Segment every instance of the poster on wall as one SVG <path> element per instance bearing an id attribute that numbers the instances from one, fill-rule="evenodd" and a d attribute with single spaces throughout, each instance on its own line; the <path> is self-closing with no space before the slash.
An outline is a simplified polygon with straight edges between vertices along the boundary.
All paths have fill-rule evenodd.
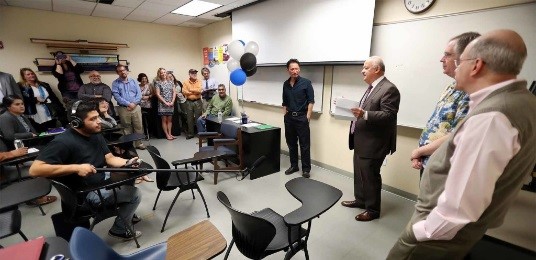
<path id="1" fill-rule="evenodd" d="M 229 57 L 229 55 L 227 51 L 227 44 L 223 44 L 223 45 L 212 47 L 204 47 L 203 50 L 203 64 L 206 66 L 212 67 L 216 65 L 223 64 L 228 61 Z"/>

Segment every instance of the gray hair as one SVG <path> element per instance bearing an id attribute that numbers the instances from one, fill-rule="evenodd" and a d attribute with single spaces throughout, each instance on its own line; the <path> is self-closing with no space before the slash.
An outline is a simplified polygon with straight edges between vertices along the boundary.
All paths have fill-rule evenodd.
<path id="1" fill-rule="evenodd" d="M 372 56 L 368 59 L 372 62 L 373 66 L 377 67 L 381 70 L 379 71 L 385 72 L 385 66 L 383 61 L 381 57 L 377 56 Z"/>
<path id="2" fill-rule="evenodd" d="M 480 36 L 481 35 L 477 32 L 466 32 L 452 38 L 451 41 L 456 41 L 455 48 L 455 54 L 457 58 L 462 54 L 468 44 L 472 41 Z"/>
<path id="3" fill-rule="evenodd" d="M 508 42 L 503 40 L 488 37 L 477 39 L 473 44 L 472 48 L 468 51 L 467 56 L 473 58 L 481 58 L 485 63 L 489 69 L 495 72 L 503 74 L 518 75 L 522 68 L 524 62 L 527 56 L 527 51 L 526 47 L 518 50 Z"/>

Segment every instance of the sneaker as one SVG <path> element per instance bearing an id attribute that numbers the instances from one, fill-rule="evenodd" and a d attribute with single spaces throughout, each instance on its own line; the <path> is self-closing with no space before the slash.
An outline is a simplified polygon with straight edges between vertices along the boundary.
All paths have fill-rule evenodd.
<path id="1" fill-rule="evenodd" d="M 141 150 L 145 150 L 146 148 L 147 147 L 143 144 L 141 144 L 136 147 L 136 148 Z"/>
<path id="2" fill-rule="evenodd" d="M 131 232 L 127 230 L 126 232 L 122 233 L 118 233 L 112 232 L 111 230 L 108 232 L 109 236 L 126 241 L 134 239 L 134 237 L 131 233 Z M 142 232 L 140 231 L 135 231 L 135 237 L 137 238 L 141 236 Z"/>
<path id="3" fill-rule="evenodd" d="M 143 220 L 141 219 L 143 218 L 141 218 L 135 214 L 134 214 L 132 218 L 132 221 L 131 221 L 133 225 L 138 223 Z"/>

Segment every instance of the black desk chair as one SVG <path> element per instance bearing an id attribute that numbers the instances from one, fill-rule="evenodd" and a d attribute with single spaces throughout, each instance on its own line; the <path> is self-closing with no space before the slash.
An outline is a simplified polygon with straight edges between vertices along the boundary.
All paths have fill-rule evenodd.
<path id="1" fill-rule="evenodd" d="M 194 200 L 195 196 L 193 190 L 197 190 L 201 196 L 206 209 L 207 218 L 210 218 L 209 211 L 204 197 L 197 183 L 199 181 L 203 180 L 203 177 L 193 169 L 191 172 L 156 172 L 156 183 L 159 190 L 158 194 L 153 207 L 153 210 L 155 210 L 157 202 L 162 191 L 168 191 L 180 188 L 173 200 L 169 208 L 162 226 L 161 232 L 163 232 L 170 213 L 177 199 L 182 192 L 189 190 L 191 190 Z M 171 168 L 167 161 L 160 156 L 160 153 L 156 147 L 152 146 L 147 146 L 147 149 L 153 160 L 157 169 L 171 169 Z"/>
<path id="2" fill-rule="evenodd" d="M 120 217 L 131 234 L 135 234 L 131 225 L 130 220 L 128 221 L 122 218 L 118 213 L 117 209 L 120 204 L 114 204 L 110 206 L 106 206 L 96 207 L 87 202 L 85 198 L 88 193 L 77 192 L 58 180 L 51 180 L 52 184 L 56 189 L 60 195 L 62 204 L 62 212 L 66 222 L 70 224 L 75 224 L 88 222 L 92 219 L 89 229 L 93 230 L 94 226 L 100 222 L 108 218 L 117 216 Z M 95 189 L 98 193 L 100 200 L 104 202 L 104 199 L 99 191 L 100 187 Z M 134 235 L 134 240 L 138 248 L 140 247 L 136 237 Z M 114 197 L 117 198 L 116 194 L 114 188 Z"/>
<path id="3" fill-rule="evenodd" d="M 51 184 L 47 179 L 41 178 L 37 178 L 15 183 L 0 189 L 0 239 L 19 233 L 25 241 L 29 241 L 21 230 L 21 213 L 17 206 L 21 204 L 43 196 L 50 193 L 51 189 Z"/>
<path id="4" fill-rule="evenodd" d="M 21 230 L 21 225 L 22 219 L 20 210 L 17 208 L 9 210 L 0 212 L 0 239 L 16 234 L 19 234 L 26 242 L 28 239 Z"/>
<path id="5" fill-rule="evenodd" d="M 244 213 L 233 208 L 227 196 L 221 190 L 217 194 L 218 199 L 228 210 L 231 215 L 232 223 L 232 234 L 233 238 L 227 251 L 224 259 L 227 259 L 234 243 L 242 254 L 251 259 L 261 259 L 267 256 L 280 251 L 288 251 L 292 244 L 299 242 L 306 235 L 306 230 L 298 226 L 287 226 L 283 217 L 269 208 L 254 212 L 251 214 Z M 309 259 L 307 247 L 303 247 L 307 259 Z M 290 259 L 291 255 L 287 254 L 284 259 Z"/>

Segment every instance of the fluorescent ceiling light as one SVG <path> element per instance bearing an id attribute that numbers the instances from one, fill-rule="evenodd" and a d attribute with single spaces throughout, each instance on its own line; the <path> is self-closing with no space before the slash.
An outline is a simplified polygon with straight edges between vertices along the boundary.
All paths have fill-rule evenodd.
<path id="1" fill-rule="evenodd" d="M 172 13 L 196 17 L 202 14 L 211 11 L 223 5 L 197 0 L 194 0 L 182 6 L 171 12 Z"/>

